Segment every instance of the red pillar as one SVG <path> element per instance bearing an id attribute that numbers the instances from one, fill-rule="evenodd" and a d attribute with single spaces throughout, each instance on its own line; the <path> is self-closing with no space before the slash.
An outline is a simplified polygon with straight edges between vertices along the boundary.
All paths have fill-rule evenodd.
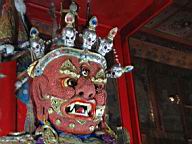
<path id="1" fill-rule="evenodd" d="M 139 123 L 138 115 L 137 104 L 135 94 L 134 86 L 133 77 L 132 73 L 126 73 L 128 74 L 124 74 L 121 78 L 118 79 L 118 84 L 119 98 L 121 114 L 122 123 L 123 127 L 127 129 L 129 133 L 131 140 L 131 144 L 141 144 L 141 139 Z M 129 65 L 131 64 L 129 48 L 128 43 L 127 37 L 126 39 L 124 39 L 119 35 L 117 35 L 115 39 L 115 44 L 116 50 L 119 56 L 119 59 L 123 67 L 124 66 Z"/>
<path id="2" fill-rule="evenodd" d="M 14 132 L 16 129 L 16 101 L 15 90 L 16 72 L 16 62 L 14 61 L 10 61 L 12 62 L 6 62 L 0 63 L 0 75 L 1 73 L 0 82 L 0 136 L 5 135 L 6 135 L 10 132 Z"/>

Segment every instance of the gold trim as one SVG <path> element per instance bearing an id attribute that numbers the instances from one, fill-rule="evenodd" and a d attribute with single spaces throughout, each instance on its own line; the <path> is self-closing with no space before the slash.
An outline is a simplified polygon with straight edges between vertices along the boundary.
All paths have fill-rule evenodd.
<path id="1" fill-rule="evenodd" d="M 45 68 L 49 63 L 55 59 L 65 56 L 70 56 L 78 58 L 81 60 L 84 60 L 93 62 L 97 63 L 101 65 L 103 69 L 106 69 L 107 67 L 106 59 L 102 55 L 92 52 L 89 51 L 85 53 L 85 52 L 86 51 L 75 48 L 61 47 L 59 48 L 54 50 L 45 55 L 45 56 L 38 60 L 39 61 L 35 67 L 34 70 L 34 74 L 35 76 L 39 76 L 42 75 Z"/>
<path id="2" fill-rule="evenodd" d="M 76 125 L 74 123 L 70 123 L 69 126 L 69 128 L 73 129 L 73 127 L 74 129 Z"/>
<path id="3" fill-rule="evenodd" d="M 81 75 L 77 74 L 76 73 L 69 70 L 60 70 L 60 73 L 63 74 L 69 75 L 70 77 L 78 79 L 80 76 Z"/>
<path id="4" fill-rule="evenodd" d="M 107 83 L 107 79 L 97 79 L 93 77 L 91 80 L 94 84 L 99 84 L 103 83 L 106 84 Z"/>
<path id="5" fill-rule="evenodd" d="M 27 71 L 28 75 L 32 78 L 36 77 L 35 76 L 34 70 L 36 65 L 38 64 L 38 61 L 34 61 L 28 68 Z"/>

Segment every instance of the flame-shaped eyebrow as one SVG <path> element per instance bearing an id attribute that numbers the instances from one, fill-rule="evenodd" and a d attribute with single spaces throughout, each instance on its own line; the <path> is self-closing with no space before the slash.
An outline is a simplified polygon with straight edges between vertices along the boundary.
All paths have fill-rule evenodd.
<path id="1" fill-rule="evenodd" d="M 68 70 L 73 71 L 73 72 L 77 70 L 76 68 L 69 59 L 65 61 L 62 65 L 60 69 L 60 73 L 62 70 Z"/>
<path id="2" fill-rule="evenodd" d="M 105 79 L 105 73 L 103 69 L 100 69 L 97 73 L 95 77 L 97 79 L 102 78 L 100 79 Z"/>
<path id="3" fill-rule="evenodd" d="M 106 76 L 104 71 L 105 70 L 101 69 L 97 72 L 96 76 L 91 79 L 93 83 L 94 82 L 95 84 L 106 83 L 107 81 Z"/>
<path id="4" fill-rule="evenodd" d="M 69 75 L 70 76 L 74 78 L 79 78 L 80 76 L 81 75 L 77 74 L 77 69 L 72 63 L 69 59 L 65 61 L 62 65 L 60 69 L 60 73 L 63 74 Z"/>

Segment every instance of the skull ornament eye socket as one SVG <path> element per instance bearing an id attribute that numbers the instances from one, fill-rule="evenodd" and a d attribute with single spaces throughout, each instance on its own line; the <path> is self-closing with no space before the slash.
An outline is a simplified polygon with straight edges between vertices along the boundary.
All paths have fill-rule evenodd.
<path id="1" fill-rule="evenodd" d="M 36 46 L 36 49 L 40 49 L 40 45 L 38 43 Z"/>
<path id="2" fill-rule="evenodd" d="M 74 36 L 73 37 L 72 35 L 71 40 L 74 40 Z"/>
<path id="3" fill-rule="evenodd" d="M 67 35 L 66 37 L 67 41 L 69 38 Z"/>

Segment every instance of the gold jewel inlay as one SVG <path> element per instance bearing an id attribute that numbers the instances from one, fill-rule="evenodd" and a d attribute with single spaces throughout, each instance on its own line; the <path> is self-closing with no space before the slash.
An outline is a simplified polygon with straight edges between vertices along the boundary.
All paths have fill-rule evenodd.
<path id="1" fill-rule="evenodd" d="M 60 125 L 61 124 L 61 120 L 58 119 L 55 121 L 56 125 Z"/>

